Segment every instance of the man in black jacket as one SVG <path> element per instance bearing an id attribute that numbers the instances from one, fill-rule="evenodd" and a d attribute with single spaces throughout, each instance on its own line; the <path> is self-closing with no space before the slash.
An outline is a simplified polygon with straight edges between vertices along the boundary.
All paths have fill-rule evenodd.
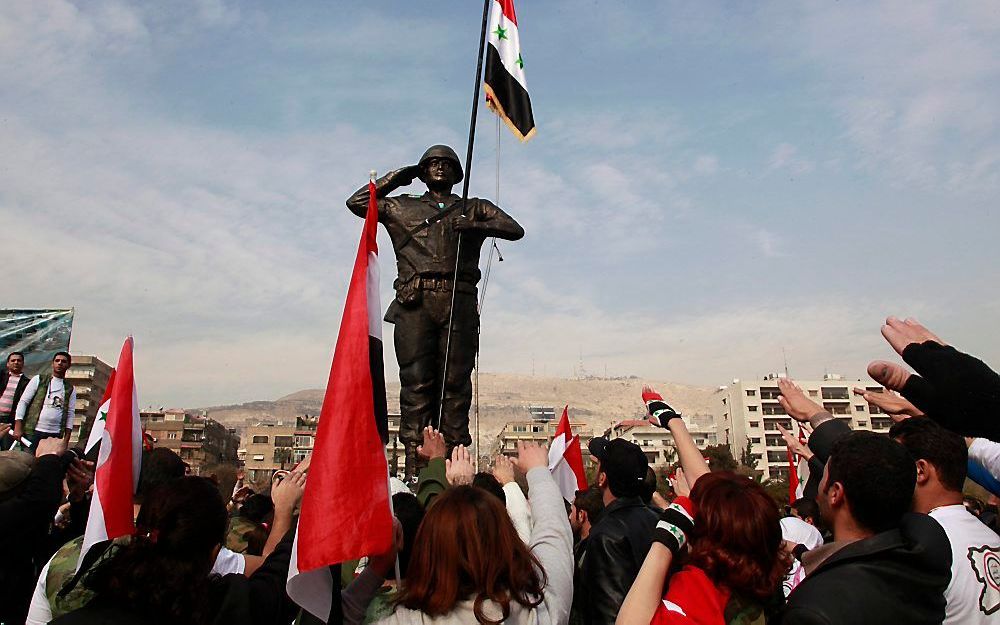
<path id="1" fill-rule="evenodd" d="M 0 623 L 23 623 L 38 571 L 32 555 L 43 540 L 63 496 L 62 487 L 64 476 L 74 456 L 66 450 L 66 443 L 61 439 L 45 439 L 39 443 L 36 458 L 18 451 L 0 451 L 0 536 L 5 537 L 4 554 L 0 562 L 0 584 L 4 598 L 0 603 Z"/>
<path id="2" fill-rule="evenodd" d="M 28 385 L 30 377 L 23 374 L 24 362 L 24 354 L 15 351 L 8 354 L 5 367 L 0 372 L 0 424 L 14 425 L 16 408 L 23 392 Z M 9 449 L 13 443 L 13 438 L 5 433 L 0 439 L 0 445 L 4 451 Z"/>
<path id="3" fill-rule="evenodd" d="M 637 575 L 651 544 L 653 531 L 660 516 L 642 502 L 641 496 L 648 467 L 648 460 L 638 445 L 622 439 L 607 440 L 599 437 L 591 440 L 588 450 L 600 463 L 596 483 L 601 490 L 605 507 L 601 520 L 591 530 L 583 565 L 583 588 L 576 591 L 585 593 L 584 618 L 587 625 L 601 625 L 614 623 L 622 603 Z"/>
<path id="4" fill-rule="evenodd" d="M 916 481 L 914 461 L 903 447 L 889 438 L 869 432 L 855 432 L 834 444 L 819 489 L 819 507 L 824 520 L 833 530 L 834 542 L 805 553 L 801 558 L 808 576 L 791 594 L 781 620 L 782 625 L 822 624 L 871 625 L 889 623 L 940 624 L 945 616 L 944 591 L 950 579 L 951 551 L 946 535 L 937 522 L 925 515 L 908 513 Z"/>

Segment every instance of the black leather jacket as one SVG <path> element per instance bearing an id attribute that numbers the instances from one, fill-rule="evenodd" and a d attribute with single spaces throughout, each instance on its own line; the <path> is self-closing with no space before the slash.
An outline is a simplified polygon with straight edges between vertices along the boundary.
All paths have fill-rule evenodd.
<path id="1" fill-rule="evenodd" d="M 575 592 L 584 592 L 585 601 L 584 610 L 585 622 L 589 625 L 613 624 L 627 593 L 635 579 L 651 545 L 653 531 L 660 516 L 643 503 L 639 497 L 618 498 L 606 507 L 602 518 L 592 530 L 589 538 L 583 565 L 583 589 L 578 588 Z"/>
<path id="2" fill-rule="evenodd" d="M 904 516 L 900 527 L 844 546 L 819 564 L 791 594 L 780 620 L 780 625 L 879 625 L 893 623 L 912 625 L 938 625 L 945 617 L 944 593 L 951 576 L 951 548 L 943 528 L 932 518 L 926 515 L 911 513 Z M 809 569 L 808 553 L 803 560 Z"/>

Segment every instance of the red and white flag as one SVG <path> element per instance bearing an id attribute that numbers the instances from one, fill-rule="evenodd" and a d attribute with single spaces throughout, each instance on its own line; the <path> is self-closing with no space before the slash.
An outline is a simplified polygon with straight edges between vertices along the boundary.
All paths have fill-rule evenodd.
<path id="1" fill-rule="evenodd" d="M 349 288 L 319 422 L 290 563 L 286 589 L 290 598 L 305 610 L 326 622 L 330 615 L 333 594 L 339 591 L 340 579 L 334 579 L 330 566 L 349 560 L 387 551 L 391 544 L 393 528 L 390 507 L 387 464 L 378 421 L 385 418 L 384 375 L 381 371 L 382 355 L 379 275 L 376 240 L 378 213 L 375 184 L 369 183 L 370 202 Z"/>
<path id="2" fill-rule="evenodd" d="M 568 417 L 568 407 L 566 405 L 548 452 L 549 468 L 565 500 L 569 502 L 574 502 L 576 490 L 582 490 L 587 488 L 586 476 L 584 470 L 579 437 L 573 436 Z"/>
<path id="3" fill-rule="evenodd" d="M 93 497 L 77 569 L 83 561 L 89 549 L 97 543 L 134 533 L 133 497 L 138 484 L 142 453 L 141 438 L 142 434 L 133 368 L 133 339 L 130 335 L 124 342 L 109 395 L 110 406 L 101 435 L 101 445 L 96 465 Z"/>
<path id="4" fill-rule="evenodd" d="M 104 394 L 100 402 L 97 415 L 92 426 L 85 448 L 85 453 L 89 453 L 102 439 L 110 406 L 111 395 L 114 389 L 115 369 L 112 369 Z"/>

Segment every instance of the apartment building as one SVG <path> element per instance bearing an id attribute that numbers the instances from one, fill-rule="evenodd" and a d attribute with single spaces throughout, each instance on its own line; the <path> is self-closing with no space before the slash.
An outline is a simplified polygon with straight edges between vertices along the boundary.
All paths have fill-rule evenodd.
<path id="1" fill-rule="evenodd" d="M 728 444 L 735 458 L 739 460 L 749 441 L 752 454 L 765 478 L 789 478 L 789 469 L 786 447 L 778 429 L 778 424 L 792 431 L 793 422 L 778 402 L 779 390 L 776 382 L 783 375 L 775 374 L 761 380 L 733 380 L 732 384 L 720 387 L 716 393 L 716 420 L 720 442 Z M 877 392 L 885 390 L 872 380 L 845 380 L 842 376 L 830 374 L 819 380 L 795 380 L 809 398 L 822 406 L 834 416 L 856 429 L 886 433 L 893 422 L 877 408 L 870 406 L 860 397 L 853 394 L 851 389 L 858 387 Z"/>
<path id="2" fill-rule="evenodd" d="M 65 377 L 73 386 L 76 391 L 76 401 L 73 422 L 73 430 L 70 441 L 72 445 L 77 443 L 82 437 L 85 441 L 97 416 L 97 412 L 106 389 L 113 367 L 92 355 L 72 355 L 72 363 L 66 373 Z"/>
<path id="3" fill-rule="evenodd" d="M 244 465 L 247 479 L 251 482 L 267 479 L 276 471 L 290 469 L 310 455 L 314 448 L 319 417 L 306 415 L 289 419 L 267 419 L 247 422 L 243 431 L 238 457 Z M 391 413 L 388 417 L 389 440 L 386 446 L 386 456 L 391 473 L 398 476 L 402 474 L 405 454 L 402 442 L 398 439 L 400 415 Z"/>
<path id="4" fill-rule="evenodd" d="M 559 421 L 544 417 L 540 419 L 530 419 L 508 422 L 499 433 L 492 449 L 492 456 L 501 453 L 510 456 L 516 455 L 516 446 L 518 441 L 526 441 L 548 445 L 554 437 Z M 570 426 L 573 434 L 579 437 L 585 464 L 590 458 L 587 445 L 594 435 L 592 428 L 585 422 L 570 419 Z M 539 414 L 545 415 L 552 414 L 551 410 L 546 411 L 533 408 L 528 415 Z"/>
<path id="5" fill-rule="evenodd" d="M 655 426 L 644 420 L 633 419 L 617 422 L 602 434 L 608 439 L 623 438 L 638 445 L 646 455 L 651 467 L 665 467 L 676 461 L 676 447 L 671 434 L 668 430 Z M 718 444 L 718 437 L 714 417 L 710 415 L 692 415 L 682 417 L 698 448 Z"/>
<path id="6" fill-rule="evenodd" d="M 197 475 L 206 467 L 219 464 L 236 463 L 239 438 L 236 434 L 214 419 L 189 413 L 181 409 L 160 410 L 139 412 L 141 424 L 146 433 L 153 437 L 155 447 L 165 447 L 174 451 L 191 466 L 192 473 Z"/>

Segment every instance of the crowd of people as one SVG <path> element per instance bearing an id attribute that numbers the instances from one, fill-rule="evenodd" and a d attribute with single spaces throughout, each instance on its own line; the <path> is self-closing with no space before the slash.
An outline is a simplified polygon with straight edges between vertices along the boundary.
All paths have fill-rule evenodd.
<path id="1" fill-rule="evenodd" d="M 426 623 L 751 625 L 766 624 L 987 623 L 1000 617 L 1000 541 L 994 497 L 1000 494 L 1000 376 L 981 361 L 950 346 L 915 321 L 889 318 L 881 330 L 906 365 L 875 360 L 867 371 L 884 389 L 855 391 L 894 421 L 888 435 L 853 430 L 814 402 L 789 378 L 779 378 L 780 407 L 810 435 L 804 440 L 785 429 L 788 448 L 808 461 L 811 473 L 800 498 L 784 506 L 769 495 L 757 476 L 711 469 L 678 412 L 649 387 L 642 393 L 651 423 L 670 431 L 679 460 L 667 486 L 659 483 L 640 447 L 623 439 L 592 438 L 588 448 L 595 464 L 591 483 L 567 502 L 552 475 L 545 447 L 520 442 L 514 457 L 498 456 L 489 471 L 477 472 L 466 447 L 447 448 L 443 435 L 428 426 L 418 451 L 426 462 L 415 485 L 391 480 L 395 534 L 392 549 L 337 566 L 341 583 L 328 616 L 301 612 L 284 591 L 295 533 L 295 516 L 308 479 L 308 461 L 275 479 L 265 493 L 239 483 L 224 495 L 213 479 L 186 475 L 187 465 L 171 450 L 146 450 L 135 501 L 136 534 L 100 544 L 79 558 L 94 465 L 68 445 L 53 411 L 71 402 L 72 388 L 60 384 L 55 360 L 52 375 L 23 382 L 23 357 L 12 353 L 0 382 L 0 431 L 11 443 L 0 454 L 0 531 L 8 540 L 0 565 L 0 622 L 7 624 L 228 623 Z M 966 495 L 969 477 L 992 495 L 989 503 Z M 42 388 L 63 393 L 62 403 L 34 399 Z M 25 435 L 31 444 L 7 451 Z"/>

